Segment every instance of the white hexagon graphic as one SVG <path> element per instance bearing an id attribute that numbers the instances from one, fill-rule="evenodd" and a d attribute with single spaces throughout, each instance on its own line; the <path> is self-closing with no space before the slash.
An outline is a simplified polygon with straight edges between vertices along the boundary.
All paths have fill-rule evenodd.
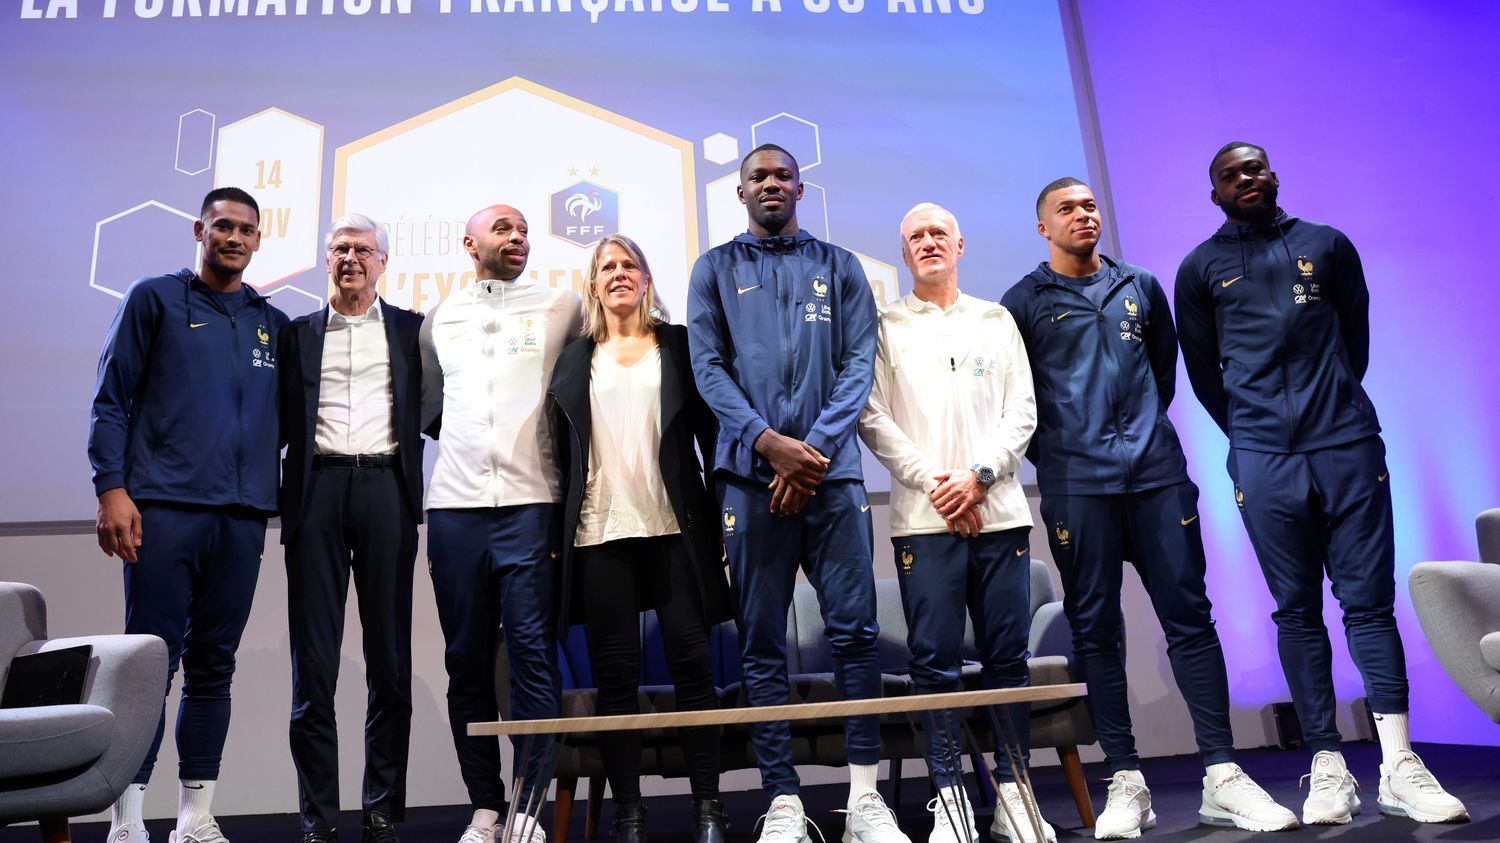
<path id="1" fill-rule="evenodd" d="M 293 294 L 309 299 L 311 304 L 299 301 L 285 306 L 280 300 L 276 302 L 278 308 L 290 317 L 294 318 L 321 309 L 324 303 L 324 299 L 312 293 L 291 285 L 283 285 L 267 292 L 267 298 L 279 296 L 283 299 L 290 298 L 287 294 Z"/>
<path id="2" fill-rule="evenodd" d="M 832 242 L 830 233 L 826 191 L 820 184 L 803 181 L 804 190 L 803 195 L 797 206 L 797 215 L 799 227 L 807 230 L 815 236 L 827 242 Z"/>
<path id="3" fill-rule="evenodd" d="M 89 280 L 89 287 L 122 299 L 127 288 L 137 279 L 172 271 L 183 266 L 196 267 L 197 245 L 191 236 L 196 216 L 154 200 L 149 200 L 96 222 Z M 146 220 L 147 228 L 132 232 L 125 243 L 109 243 L 110 229 Z M 181 249 L 181 261 L 175 263 L 163 257 Z M 105 277 L 99 277 L 102 268 Z M 101 252 L 104 258 L 101 267 Z"/>
<path id="4" fill-rule="evenodd" d="M 174 170 L 187 175 L 196 175 L 206 171 L 213 165 L 216 115 L 201 109 L 195 109 L 179 116 L 174 162 Z"/>
<path id="5" fill-rule="evenodd" d="M 699 253 L 694 145 L 689 141 L 519 77 L 512 77 L 336 149 L 332 214 L 358 211 L 388 227 L 392 252 L 379 291 L 392 304 L 424 312 L 475 279 L 473 263 L 461 245 L 466 220 L 477 211 L 499 202 L 519 208 L 531 225 L 528 276 L 551 285 L 582 291 L 590 250 L 547 235 L 551 195 L 582 180 L 608 185 L 619 197 L 619 230 L 636 241 L 649 259 L 659 294 L 672 312 L 684 313 L 688 274 Z"/>
<path id="6" fill-rule="evenodd" d="M 786 112 L 782 112 L 751 125 L 752 148 L 768 143 L 773 143 L 789 151 L 797 162 L 801 172 L 806 172 L 821 164 L 820 132 L 817 124 Z"/>
<path id="7" fill-rule="evenodd" d="M 219 133 L 214 182 L 216 187 L 231 185 L 247 190 L 260 204 L 261 246 L 242 279 L 256 289 L 269 288 L 321 263 L 321 167 L 323 159 L 323 126 L 277 108 L 271 108 L 222 127 Z"/>
<path id="8" fill-rule="evenodd" d="M 739 183 L 738 172 L 733 172 L 711 181 L 704 186 L 704 193 L 708 231 L 709 248 L 729 241 L 748 229 L 745 207 L 739 200 L 737 190 Z"/>
<path id="9" fill-rule="evenodd" d="M 883 306 L 897 300 L 900 296 L 897 267 L 858 252 L 853 252 L 860 262 L 865 272 L 873 294 L 878 304 Z"/>
<path id="10" fill-rule="evenodd" d="M 702 144 L 703 155 L 704 159 L 712 163 L 722 165 L 738 160 L 740 156 L 738 139 L 720 131 L 703 139 Z"/>

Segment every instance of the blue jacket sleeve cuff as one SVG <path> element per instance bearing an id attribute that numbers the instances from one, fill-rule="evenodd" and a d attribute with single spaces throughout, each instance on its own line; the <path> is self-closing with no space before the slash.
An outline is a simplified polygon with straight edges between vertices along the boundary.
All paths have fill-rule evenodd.
<path id="1" fill-rule="evenodd" d="M 749 453 L 755 453 L 755 443 L 762 433 L 771 427 L 762 420 L 757 418 L 746 425 L 739 440 Z"/>
<path id="2" fill-rule="evenodd" d="M 96 496 L 101 495 L 105 492 L 117 488 L 123 488 L 125 484 L 123 480 L 123 472 L 118 472 L 113 471 L 100 473 L 94 478 L 94 484 Z"/>
<path id="3" fill-rule="evenodd" d="M 826 458 L 831 460 L 838 448 L 837 442 L 817 431 L 812 431 L 804 441 L 816 449 Z"/>

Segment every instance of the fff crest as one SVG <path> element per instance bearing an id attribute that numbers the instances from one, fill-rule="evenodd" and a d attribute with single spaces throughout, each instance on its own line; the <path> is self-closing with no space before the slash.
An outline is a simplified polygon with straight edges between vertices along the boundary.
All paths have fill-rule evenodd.
<path id="1" fill-rule="evenodd" d="M 619 198 L 615 191 L 587 181 L 581 181 L 552 194 L 550 200 L 551 235 L 581 247 L 591 246 L 602 238 L 619 232 Z"/>

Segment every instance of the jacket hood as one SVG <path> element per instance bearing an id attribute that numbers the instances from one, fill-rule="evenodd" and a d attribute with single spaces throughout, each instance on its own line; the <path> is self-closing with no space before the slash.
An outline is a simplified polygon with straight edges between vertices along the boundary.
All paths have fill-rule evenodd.
<path id="1" fill-rule="evenodd" d="M 1220 238 L 1235 242 L 1242 240 L 1271 239 L 1278 236 L 1284 236 L 1285 232 L 1298 222 L 1298 218 L 1292 217 L 1278 207 L 1277 213 L 1271 222 L 1259 225 L 1242 225 L 1228 221 L 1214 233 L 1214 238 Z"/>
<path id="2" fill-rule="evenodd" d="M 793 235 L 783 235 L 767 238 L 760 238 L 747 231 L 735 237 L 733 242 L 744 244 L 774 254 L 795 252 L 802 244 L 816 239 L 812 234 L 804 229 L 800 229 Z"/>
<path id="3" fill-rule="evenodd" d="M 1064 277 L 1055 272 L 1047 261 L 1043 261 L 1033 270 L 1024 277 L 1023 281 L 1028 282 L 1035 286 L 1046 284 L 1054 284 L 1067 285 Z M 1111 275 L 1123 274 L 1127 277 L 1134 274 L 1134 270 L 1116 259 L 1101 253 L 1099 256 L 1103 264 L 1111 269 Z"/>

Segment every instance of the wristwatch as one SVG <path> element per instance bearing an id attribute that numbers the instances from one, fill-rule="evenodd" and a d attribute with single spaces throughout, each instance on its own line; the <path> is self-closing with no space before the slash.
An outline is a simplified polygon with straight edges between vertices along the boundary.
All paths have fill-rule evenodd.
<path id="1" fill-rule="evenodd" d="M 974 474 L 977 481 L 984 489 L 989 489 L 995 482 L 997 478 L 995 472 L 992 468 L 977 463 L 969 468 Z"/>

